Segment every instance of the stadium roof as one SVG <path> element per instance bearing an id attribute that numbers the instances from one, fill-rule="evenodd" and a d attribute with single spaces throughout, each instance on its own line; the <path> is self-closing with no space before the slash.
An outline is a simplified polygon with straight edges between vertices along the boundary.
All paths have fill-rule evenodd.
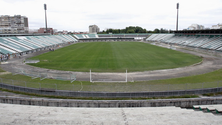
<path id="1" fill-rule="evenodd" d="M 218 34 L 222 35 L 222 29 L 210 29 L 208 30 L 184 30 L 176 31 L 172 31 L 172 33 L 179 34 Z"/>

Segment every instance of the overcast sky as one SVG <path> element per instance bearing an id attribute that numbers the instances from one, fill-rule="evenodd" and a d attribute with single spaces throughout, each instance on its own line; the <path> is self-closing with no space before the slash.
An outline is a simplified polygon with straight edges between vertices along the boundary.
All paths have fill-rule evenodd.
<path id="1" fill-rule="evenodd" d="M 153 30 L 156 28 L 161 28 L 175 30 L 176 16 L 176 3 L 180 3 L 179 14 L 179 30 L 185 29 L 192 24 L 199 24 L 209 28 L 213 25 L 215 25 L 222 22 L 222 0 L 0 0 L 0 15 L 20 15 L 28 17 L 29 23 L 29 29 L 37 29 L 41 27 L 45 27 L 45 21 L 44 4 L 47 4 L 47 12 L 48 26 L 58 30 L 79 31 L 88 31 L 89 25 L 95 24 L 102 30 L 109 28 L 120 29 L 130 26 L 139 26 L 148 30 Z"/>

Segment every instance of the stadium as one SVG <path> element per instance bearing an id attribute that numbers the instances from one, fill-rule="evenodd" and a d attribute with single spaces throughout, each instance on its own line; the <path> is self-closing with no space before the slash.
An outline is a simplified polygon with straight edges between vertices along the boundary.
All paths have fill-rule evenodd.
<path id="1" fill-rule="evenodd" d="M 177 96 L 216 93 L 220 92 L 221 83 L 219 78 L 208 80 L 204 79 L 192 80 L 198 77 L 202 77 L 208 75 L 214 71 L 220 72 L 221 64 L 221 58 L 220 60 L 222 46 L 221 41 L 222 39 L 220 35 L 215 34 L 215 32 L 222 32 L 217 30 L 211 31 L 207 34 L 187 33 L 151 34 L 105 34 L 100 35 L 92 34 L 66 35 L 27 36 L 13 36 L 1 37 L 1 52 L 4 56 L 2 60 L 9 58 L 8 62 L 2 62 L 2 70 L 11 72 L 12 74 L 1 78 L 3 83 L 16 85 L 20 87 L 31 88 L 37 89 L 50 95 L 58 95 L 55 91 L 60 90 L 78 91 L 80 93 L 72 95 L 65 93 L 71 97 L 85 97 L 130 98 L 134 97 L 139 98 L 143 97 L 147 98 L 167 96 Z M 81 92 L 88 93 L 88 95 L 81 95 Z M 19 62 L 13 61 L 18 59 Z M 15 79 L 7 79 L 10 77 Z M 178 81 L 177 85 L 174 81 Z"/>
<path id="2" fill-rule="evenodd" d="M 0 124 L 126 124 L 217 124 L 221 124 L 222 106 L 222 83 L 221 79 L 222 73 L 222 29 L 200 30 L 184 30 L 178 31 L 178 24 L 176 30 L 168 33 L 146 33 L 106 34 L 83 34 L 53 35 L 45 33 L 41 34 L 0 34 L 0 53 L 1 57 L 0 80 Z M 177 4 L 177 9 L 179 8 L 179 4 Z M 45 9 L 46 11 L 46 4 L 44 4 Z"/>
<path id="3" fill-rule="evenodd" d="M 36 96 L 59 98 L 68 98 L 71 100 L 52 100 L 44 99 L 44 101 L 37 98 L 30 100 L 29 98 L 1 97 L 1 103 L 6 103 L 47 106 L 68 107 L 151 107 L 174 106 L 186 108 L 199 108 L 198 105 L 221 104 L 221 97 L 205 98 L 195 98 L 199 95 L 210 95 L 210 93 L 214 95 L 220 94 L 222 90 L 221 73 L 221 61 L 222 36 L 214 33 L 203 34 L 193 33 L 194 34 L 178 32 L 180 33 L 158 34 L 124 34 L 112 35 L 108 34 L 102 35 L 89 34 L 79 35 L 61 35 L 19 36 L 6 36 L 0 37 L 1 52 L 3 56 L 1 66 L 5 75 L 1 75 L 1 82 L 0 86 L 3 90 Z M 145 101 L 145 100 L 135 101 L 138 99 L 151 99 L 154 98 L 163 98 L 163 100 L 156 100 Z M 215 108 L 215 113 L 220 115 L 220 108 Z M 134 62 L 127 67 L 120 67 L 126 65 L 129 61 Z M 176 99 L 164 100 L 169 97 L 170 98 L 189 98 L 187 99 Z M 69 62 L 69 58 L 73 63 L 77 61 L 73 67 Z M 80 63 L 84 64 L 83 61 L 88 63 L 79 67 Z M 123 62 L 114 63 L 117 59 Z M 156 60 L 149 64 L 146 61 Z M 106 99 L 103 101 L 95 101 L 98 99 Z M 84 68 L 93 63 L 94 65 L 88 66 L 92 68 Z M 107 63 L 113 60 L 112 65 Z M 60 64 L 65 61 L 65 66 Z M 167 108 L 166 112 L 173 109 Z M 154 52 L 149 55 L 149 51 Z M 164 65 L 164 67 L 159 67 L 159 65 Z M 81 99 L 76 101 L 71 99 Z M 157 54 L 160 50 L 161 54 Z M 119 56 L 119 58 L 112 58 Z"/>

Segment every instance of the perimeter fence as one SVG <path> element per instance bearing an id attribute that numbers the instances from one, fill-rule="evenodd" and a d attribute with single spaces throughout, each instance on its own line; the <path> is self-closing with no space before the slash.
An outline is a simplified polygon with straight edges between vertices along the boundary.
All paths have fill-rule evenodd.
<path id="1" fill-rule="evenodd" d="M 33 70 L 29 70 L 22 68 L 15 67 L 11 68 L 13 69 L 13 75 L 15 75 L 19 74 L 31 77 L 33 79 L 40 78 L 40 80 L 43 80 L 47 78 L 48 79 L 66 80 L 69 80 L 71 83 L 75 81 L 76 79 L 76 75 L 71 72 L 61 72 L 63 73 L 59 72 L 55 72 L 41 71 L 40 69 L 40 71 L 32 69 Z M 36 62 L 36 60 L 30 60 L 32 61 L 28 61 L 31 62 Z"/>
<path id="2" fill-rule="evenodd" d="M 80 81 L 76 81 L 72 83 L 46 83 L 32 82 L 22 81 L 10 79 L 0 78 L 1 82 L 1 83 L 15 86 L 19 86 L 27 88 L 45 89 L 52 90 L 60 90 L 73 91 L 92 92 L 153 92 L 170 91 L 191 90 L 198 89 L 217 88 L 221 88 L 222 86 L 222 81 L 210 82 L 196 83 L 176 84 L 157 84 L 135 83 L 91 83 L 87 83 L 85 84 Z"/>

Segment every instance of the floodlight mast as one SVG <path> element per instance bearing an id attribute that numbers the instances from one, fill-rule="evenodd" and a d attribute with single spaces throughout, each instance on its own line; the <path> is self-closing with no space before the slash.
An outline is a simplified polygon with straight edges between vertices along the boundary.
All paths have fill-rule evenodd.
<path id="1" fill-rule="evenodd" d="M 47 8 L 45 3 L 44 5 L 45 15 L 45 22 L 46 32 L 47 34 L 47 17 L 46 12 Z"/>
<path id="2" fill-rule="evenodd" d="M 179 3 L 177 3 L 177 18 L 176 27 L 176 31 L 178 31 L 178 20 L 179 8 Z"/>

